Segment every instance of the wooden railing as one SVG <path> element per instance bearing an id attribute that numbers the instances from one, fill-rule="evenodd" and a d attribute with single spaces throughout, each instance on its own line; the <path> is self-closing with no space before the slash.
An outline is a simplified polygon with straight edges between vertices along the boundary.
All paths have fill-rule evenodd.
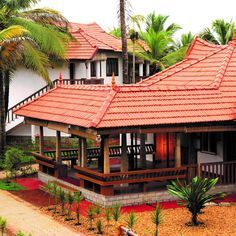
<path id="1" fill-rule="evenodd" d="M 156 169 L 139 170 L 123 172 L 118 172 L 106 174 L 100 173 L 96 171 L 90 169 L 77 166 L 75 166 L 75 170 L 76 169 L 78 174 L 76 175 L 81 179 L 83 179 L 98 184 L 102 186 L 107 186 L 126 183 L 138 183 L 154 181 L 163 181 L 175 179 L 179 178 L 180 179 L 186 179 L 187 169 L 187 167 L 170 168 Z"/>
<path id="2" fill-rule="evenodd" d="M 8 109 L 7 114 L 7 123 L 9 123 L 13 121 L 17 118 L 17 115 L 13 113 L 13 110 L 29 102 L 43 94 L 49 90 L 53 87 L 60 83 L 66 85 L 73 84 L 104 84 L 104 79 L 101 78 L 97 79 L 93 79 L 95 78 L 87 79 L 84 78 L 80 79 L 76 79 L 72 80 L 68 79 L 64 79 L 60 82 L 59 79 L 52 81 L 51 85 L 47 85 L 40 89 L 34 93 L 27 97 L 23 100 L 15 105 Z"/>
<path id="3" fill-rule="evenodd" d="M 88 160 L 100 158 L 100 148 L 87 148 L 86 154 Z M 61 156 L 66 158 L 67 157 L 69 158 L 74 157 L 78 158 L 78 149 L 64 149 L 62 150 L 61 151 Z M 110 157 L 117 157 L 121 156 L 121 146 L 112 146 L 110 147 L 109 148 L 109 153 Z M 127 154 L 130 155 L 130 154 L 139 155 L 140 153 L 140 146 L 138 145 L 134 145 L 133 147 L 129 145 L 128 147 L 127 145 Z M 154 148 L 153 144 L 146 144 L 145 148 L 146 154 L 153 154 L 154 152 Z M 52 158 L 53 159 L 55 159 L 56 155 L 56 151 L 54 150 L 50 150 L 52 151 L 45 151 L 44 154 L 45 155 Z"/>

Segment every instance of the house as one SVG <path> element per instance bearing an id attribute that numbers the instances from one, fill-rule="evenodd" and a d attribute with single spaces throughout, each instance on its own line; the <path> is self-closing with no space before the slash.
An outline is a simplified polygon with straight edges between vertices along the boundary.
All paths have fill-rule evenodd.
<path id="1" fill-rule="evenodd" d="M 74 40 L 71 41 L 68 48 L 66 56 L 67 61 L 61 67 L 49 69 L 49 74 L 51 79 L 55 85 L 58 81 L 59 75 L 61 73 L 65 83 L 69 83 L 73 84 L 80 83 L 102 83 L 106 84 L 111 83 L 111 78 L 113 71 L 116 79 L 116 83 L 122 84 L 122 70 L 121 47 L 121 40 L 105 32 L 100 26 L 95 23 L 88 24 L 70 23 L 69 28 Z M 27 125 L 22 125 L 23 119 L 15 117 L 12 112 L 14 108 L 38 96 L 49 88 L 39 76 L 33 72 L 22 67 L 23 68 L 18 68 L 10 85 L 10 97 L 8 114 L 6 128 L 8 142 L 23 140 L 28 140 L 35 137 L 39 132 L 39 130 L 33 126 Z M 140 59 L 136 59 L 136 74 L 138 80 L 149 75 L 149 62 Z M 137 42 L 136 46 L 136 50 L 149 50 L 142 42 Z M 45 131 L 47 136 L 55 135 L 55 133 L 47 129 Z M 130 58 L 130 65 L 132 65 L 132 58 Z M 132 46 L 129 41 L 130 48 Z"/>
<path id="2" fill-rule="evenodd" d="M 79 188 L 88 199 L 106 205 L 119 201 L 123 204 L 135 204 L 166 199 L 167 195 L 160 193 L 160 189 L 170 180 L 178 178 L 182 180 L 188 180 L 197 174 L 203 177 L 219 177 L 220 189 L 224 189 L 223 185 L 235 190 L 236 178 L 236 126 L 235 122 L 236 112 L 236 44 L 234 40 L 227 45 L 212 45 L 196 37 L 184 60 L 136 84 L 128 85 L 120 85 L 115 83 L 115 77 L 110 85 L 60 85 L 32 101 L 16 109 L 15 114 L 25 117 L 25 123 L 40 126 L 40 152 L 35 154 L 40 167 L 39 178 L 44 181 L 51 180 L 67 182 L 68 178 L 74 178 L 79 184 Z M 44 138 L 43 127 L 56 130 L 57 144 L 55 150 L 48 152 L 44 150 Z M 78 149 L 67 151 L 61 149 L 61 131 L 78 137 Z M 121 134 L 121 146 L 109 146 L 109 137 L 115 134 Z M 100 148 L 86 149 L 86 139 L 96 139 L 100 141 Z M 152 143 L 146 143 L 146 134 L 152 137 Z M 127 145 L 127 133 L 131 134 L 131 144 Z"/>

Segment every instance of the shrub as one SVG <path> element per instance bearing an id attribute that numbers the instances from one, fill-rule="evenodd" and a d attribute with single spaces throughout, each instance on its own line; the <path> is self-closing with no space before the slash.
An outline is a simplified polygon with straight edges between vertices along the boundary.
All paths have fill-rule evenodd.
<path id="1" fill-rule="evenodd" d="M 1 217 L 0 216 L 0 221 L 1 235 L 3 236 L 6 229 L 7 221 L 5 218 Z"/>
<path id="2" fill-rule="evenodd" d="M 64 215 L 65 209 L 66 197 L 65 192 L 60 186 L 58 193 L 61 205 L 61 214 Z"/>
<path id="3" fill-rule="evenodd" d="M 114 220 L 116 224 L 116 226 L 119 219 L 120 219 L 121 213 L 121 205 L 117 203 L 117 205 L 116 203 L 113 207 L 112 215 Z"/>
<path id="4" fill-rule="evenodd" d="M 163 217 L 160 206 L 158 203 L 155 210 L 156 211 L 151 214 L 151 219 L 152 221 L 155 225 L 155 236 L 158 236 L 158 227 L 160 223 L 161 222 Z"/>
<path id="5" fill-rule="evenodd" d="M 207 193 L 212 187 L 216 185 L 218 178 L 213 179 L 209 179 L 205 178 L 202 179 L 196 176 L 191 181 L 189 185 L 186 184 L 182 185 L 179 180 L 175 181 L 171 181 L 171 184 L 167 186 L 167 189 L 169 193 L 173 195 L 178 197 L 180 201 L 178 203 L 181 205 L 185 205 L 192 215 L 191 221 L 191 225 L 197 226 L 200 222 L 198 222 L 197 218 L 200 213 L 207 203 L 214 200 L 218 198 L 224 197 L 224 193 L 220 192 L 213 194 L 209 194 Z"/>
<path id="6" fill-rule="evenodd" d="M 99 215 L 101 211 L 101 207 L 98 203 L 97 205 L 96 203 L 95 210 L 96 215 Z"/>
<path id="7" fill-rule="evenodd" d="M 68 220 L 71 219 L 72 205 L 74 201 L 73 194 L 72 196 L 71 192 L 68 192 L 67 195 L 66 200 L 68 204 L 68 211 L 67 218 Z"/>
<path id="8" fill-rule="evenodd" d="M 46 185 L 43 186 L 43 188 L 48 194 L 48 210 L 50 210 L 51 201 L 53 184 L 49 181 L 48 181 Z"/>
<path id="9" fill-rule="evenodd" d="M 93 230 L 93 226 L 94 216 L 94 212 L 95 214 L 93 206 L 89 206 L 88 211 L 87 213 L 90 224 L 89 230 Z"/>
<path id="10" fill-rule="evenodd" d="M 76 213 L 77 221 L 77 225 L 80 225 L 80 202 L 84 199 L 81 193 L 82 192 L 75 192 L 74 195 L 74 201 L 76 204 Z"/>
<path id="11" fill-rule="evenodd" d="M 130 212 L 128 216 L 127 222 L 128 226 L 128 228 L 132 231 L 134 226 L 137 221 L 137 218 L 134 212 Z"/>
<path id="12" fill-rule="evenodd" d="M 101 219 L 98 219 L 96 226 L 97 226 L 97 233 L 99 234 L 103 234 L 103 228 Z"/>

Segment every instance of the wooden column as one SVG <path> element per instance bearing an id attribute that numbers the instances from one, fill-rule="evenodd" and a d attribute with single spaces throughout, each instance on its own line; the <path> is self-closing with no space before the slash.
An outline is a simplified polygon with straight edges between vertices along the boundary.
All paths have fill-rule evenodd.
<path id="1" fill-rule="evenodd" d="M 189 160 L 188 163 L 191 164 L 197 164 L 197 153 L 194 146 L 194 135 L 193 133 L 189 133 L 188 136 L 188 156 Z"/>
<path id="2" fill-rule="evenodd" d="M 169 151 L 169 134 L 167 131 L 166 136 L 166 160 L 167 168 L 171 167 L 170 166 L 170 162 Z"/>
<path id="3" fill-rule="evenodd" d="M 86 168 L 87 166 L 87 156 L 86 151 L 87 147 L 86 138 L 81 138 L 81 167 L 82 167 Z"/>
<path id="4" fill-rule="evenodd" d="M 181 138 L 180 133 L 176 133 L 175 136 L 175 167 L 180 167 L 181 165 Z"/>
<path id="5" fill-rule="evenodd" d="M 122 134 L 122 140 L 121 155 L 121 172 L 125 172 L 128 171 L 128 162 L 127 147 L 127 139 L 126 134 Z"/>
<path id="6" fill-rule="evenodd" d="M 39 150 L 40 154 L 44 154 L 44 135 L 43 128 L 44 127 L 40 126 L 40 130 L 39 143 Z"/>
<path id="7" fill-rule="evenodd" d="M 143 169 L 146 169 L 146 157 L 145 142 L 145 134 L 140 134 L 140 153 L 141 165 Z"/>
<path id="8" fill-rule="evenodd" d="M 102 141 L 103 145 L 103 152 L 104 164 L 103 171 L 104 169 L 104 174 L 109 174 L 110 172 L 110 167 L 109 152 L 109 136 L 102 136 L 103 142 Z"/>
<path id="9" fill-rule="evenodd" d="M 78 162 L 80 167 L 81 165 L 81 161 L 82 163 L 81 158 L 81 149 L 82 143 L 81 145 L 82 142 L 80 137 L 78 137 Z"/>
<path id="10" fill-rule="evenodd" d="M 62 164 L 61 153 L 61 133 L 60 131 L 56 131 L 56 161 L 58 164 Z"/>

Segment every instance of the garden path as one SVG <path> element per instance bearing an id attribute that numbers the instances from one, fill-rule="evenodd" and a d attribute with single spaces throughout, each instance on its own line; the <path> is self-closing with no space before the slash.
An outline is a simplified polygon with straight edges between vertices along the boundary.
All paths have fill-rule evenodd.
<path id="1" fill-rule="evenodd" d="M 9 193 L 10 192 L 0 190 L 0 216 L 1 216 L 7 219 L 7 223 L 10 229 L 16 232 L 20 230 L 26 233 L 30 233 L 34 236 L 66 236 L 64 235 L 73 236 L 83 236 L 83 234 L 79 234 L 64 226 L 47 216 L 43 214 L 34 206 Z"/>

